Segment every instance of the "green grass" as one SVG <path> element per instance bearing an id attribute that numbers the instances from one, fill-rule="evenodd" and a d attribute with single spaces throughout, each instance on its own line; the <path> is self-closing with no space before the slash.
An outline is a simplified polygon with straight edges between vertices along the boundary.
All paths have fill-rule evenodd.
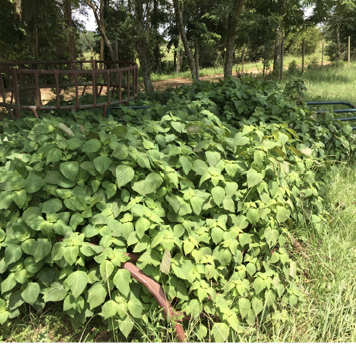
<path id="1" fill-rule="evenodd" d="M 354 103 L 356 102 L 356 81 L 355 77 L 356 73 L 356 63 L 351 63 L 350 66 L 347 65 L 339 67 L 325 67 L 307 71 L 304 77 L 306 86 L 308 90 L 306 97 L 307 100 L 341 100 L 350 101 Z"/>
<path id="2" fill-rule="evenodd" d="M 300 247 L 291 246 L 291 251 L 298 261 L 301 278 L 300 288 L 305 291 L 307 301 L 296 309 L 287 310 L 288 316 L 284 323 L 276 320 L 274 326 L 270 323 L 264 324 L 262 334 L 257 341 L 298 342 L 356 342 L 356 276 L 355 272 L 356 252 L 356 233 L 355 229 L 356 217 L 356 176 L 354 166 L 343 166 L 332 180 L 328 196 L 330 207 L 329 211 L 334 218 L 330 225 L 326 224 L 319 236 L 314 235 L 308 231 L 308 228 L 301 228 L 291 233 L 298 239 Z"/>

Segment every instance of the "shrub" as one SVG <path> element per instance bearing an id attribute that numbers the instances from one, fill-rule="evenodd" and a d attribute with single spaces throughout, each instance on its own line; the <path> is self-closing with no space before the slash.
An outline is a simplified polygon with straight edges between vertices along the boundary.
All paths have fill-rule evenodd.
<path id="1" fill-rule="evenodd" d="M 336 140 L 353 152 L 353 137 L 347 124 L 339 134 L 335 122 L 327 121 L 321 126 L 307 109 L 300 107 L 278 86 L 247 79 L 243 82 L 232 80 L 215 84 L 203 83 L 168 91 L 161 96 L 170 98 L 165 108 L 158 104 L 145 111 L 135 111 L 123 108 L 124 125 L 118 124 L 112 117 L 104 119 L 89 111 L 77 112 L 75 121 L 69 117 L 48 117 L 41 120 L 31 119 L 0 122 L 0 149 L 0 320 L 1 324 L 19 315 L 19 310 L 25 302 L 38 309 L 49 302 L 63 302 L 63 307 L 77 327 L 94 314 L 99 314 L 108 324 L 109 330 L 118 328 L 127 337 L 135 323 L 143 327 L 142 314 L 159 307 L 146 288 L 136 282 L 121 265 L 128 259 L 123 253 L 139 253 L 137 265 L 146 274 L 162 285 L 168 300 L 176 299 L 176 309 L 194 317 L 205 314 L 194 340 L 203 340 L 207 333 L 208 322 L 213 321 L 212 333 L 216 341 L 228 340 L 233 332 L 239 336 L 245 326 L 263 320 L 281 304 L 294 306 L 304 297 L 297 284 L 296 263 L 289 257 L 284 244 L 293 226 L 306 220 L 311 228 L 319 229 L 329 218 L 323 207 L 324 179 L 331 165 L 326 150 L 342 154 Z M 168 270 L 160 268 L 164 255 L 171 258 Z"/>

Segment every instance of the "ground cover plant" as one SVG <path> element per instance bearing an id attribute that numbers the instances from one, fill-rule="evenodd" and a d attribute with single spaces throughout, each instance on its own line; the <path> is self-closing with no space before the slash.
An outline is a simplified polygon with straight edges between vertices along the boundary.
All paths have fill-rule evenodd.
<path id="1" fill-rule="evenodd" d="M 95 111 L 86 111 L 54 117 L 48 114 L 41 120 L 26 118 L 18 122 L 6 121 L 0 123 L 0 189 L 0 286 L 0 322 L 5 323 L 18 316 L 26 303 L 37 309 L 51 302 L 60 302 L 75 326 L 80 326 L 96 313 L 104 319 L 109 329 L 118 329 L 127 337 L 133 328 L 143 328 L 152 320 L 146 316 L 159 307 L 145 288 L 136 282 L 121 266 L 128 258 L 122 253 L 131 252 L 141 254 L 136 266 L 163 286 L 167 298 L 174 303 L 176 309 L 190 315 L 195 325 L 189 333 L 189 339 L 203 341 L 208 334 L 216 341 L 239 340 L 248 327 L 271 318 L 281 306 L 294 306 L 306 297 L 298 282 L 297 265 L 286 249 L 291 229 L 301 223 L 306 223 L 311 231 L 320 231 L 330 218 L 323 200 L 326 190 L 325 178 L 329 175 L 335 160 L 354 156 L 354 138 L 350 126 L 334 121 L 331 113 L 323 121 L 302 105 L 296 105 L 297 94 L 290 86 L 283 89 L 271 83 L 264 83 L 251 79 L 231 80 L 215 84 L 204 83 L 169 91 L 140 101 L 153 106 L 149 109 L 137 111 L 126 109 L 117 113 L 126 123 L 99 117 Z M 155 102 L 158 98 L 165 103 L 165 107 Z"/>

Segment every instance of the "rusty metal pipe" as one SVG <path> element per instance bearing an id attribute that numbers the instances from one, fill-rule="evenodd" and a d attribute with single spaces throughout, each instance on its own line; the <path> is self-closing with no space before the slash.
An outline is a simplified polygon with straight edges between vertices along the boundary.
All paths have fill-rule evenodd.
<path id="1" fill-rule="evenodd" d="M 175 321 L 174 327 L 176 332 L 177 339 L 181 342 L 187 342 L 184 330 L 181 324 L 177 323 L 179 315 L 174 310 L 166 298 L 163 290 L 161 286 L 155 281 L 151 278 L 145 275 L 137 266 L 130 262 L 125 262 L 122 267 L 129 271 L 132 277 L 145 286 L 148 290 L 154 297 L 161 308 L 163 308 L 162 312 L 166 319 Z"/>

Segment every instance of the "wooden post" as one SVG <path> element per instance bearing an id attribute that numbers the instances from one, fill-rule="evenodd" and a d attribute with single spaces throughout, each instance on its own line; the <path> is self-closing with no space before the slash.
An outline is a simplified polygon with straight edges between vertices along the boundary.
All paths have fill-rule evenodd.
<path id="1" fill-rule="evenodd" d="M 322 55 L 321 62 L 321 66 L 323 66 L 323 62 L 324 48 L 324 40 L 322 43 Z"/>
<path id="2" fill-rule="evenodd" d="M 350 36 L 348 36 L 348 64 L 350 64 Z"/>
<path id="3" fill-rule="evenodd" d="M 196 79 L 199 80 L 199 53 L 198 40 L 199 39 L 195 38 L 195 57 L 196 73 Z"/>
<path id="4" fill-rule="evenodd" d="M 282 39 L 281 42 L 281 49 L 280 53 L 281 53 L 280 59 L 281 63 L 280 72 L 280 80 L 283 80 L 283 63 L 284 47 L 284 39 Z"/>
<path id="5" fill-rule="evenodd" d="M 302 74 L 304 74 L 305 68 L 305 40 L 303 37 L 302 48 Z"/>

